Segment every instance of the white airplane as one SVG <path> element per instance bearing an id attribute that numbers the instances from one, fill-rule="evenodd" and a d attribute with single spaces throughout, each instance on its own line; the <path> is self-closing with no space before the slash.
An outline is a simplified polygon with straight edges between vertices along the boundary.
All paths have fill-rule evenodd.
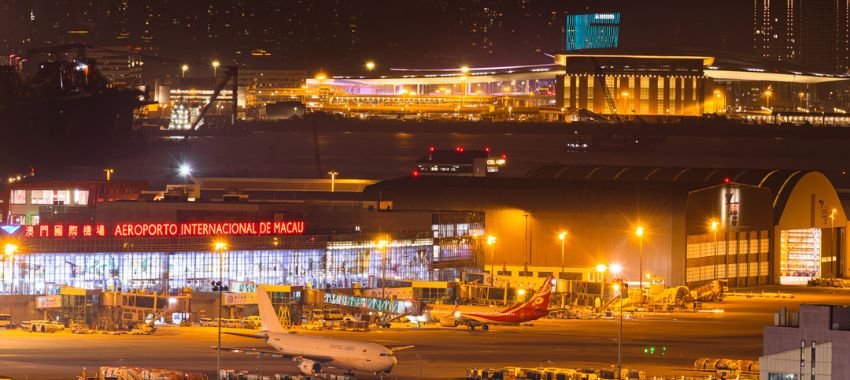
<path id="1" fill-rule="evenodd" d="M 320 372 L 324 366 L 346 370 L 372 373 L 376 375 L 389 374 L 397 362 L 394 352 L 414 347 L 406 346 L 390 348 L 373 343 L 296 334 L 294 331 L 287 331 L 281 325 L 274 310 L 270 299 L 265 290 L 258 288 L 257 292 L 258 304 L 263 332 L 259 334 L 244 334 L 228 332 L 227 334 L 255 338 L 264 339 L 276 351 L 269 351 L 241 348 L 221 348 L 234 352 L 248 352 L 272 355 L 286 358 L 295 361 L 300 371 L 307 375 L 314 375 Z"/>

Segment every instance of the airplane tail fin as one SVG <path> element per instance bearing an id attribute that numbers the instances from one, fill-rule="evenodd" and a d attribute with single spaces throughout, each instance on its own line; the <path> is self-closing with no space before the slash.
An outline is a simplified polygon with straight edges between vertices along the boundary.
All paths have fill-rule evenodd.
<path id="1" fill-rule="evenodd" d="M 549 275 L 534 294 L 532 298 L 522 306 L 523 308 L 538 309 L 548 309 L 552 291 L 553 276 Z"/>
<path id="2" fill-rule="evenodd" d="M 262 330 L 269 332 L 287 332 L 282 326 L 275 312 L 270 298 L 267 292 L 259 286 L 256 290 L 259 310 L 261 320 Z"/>

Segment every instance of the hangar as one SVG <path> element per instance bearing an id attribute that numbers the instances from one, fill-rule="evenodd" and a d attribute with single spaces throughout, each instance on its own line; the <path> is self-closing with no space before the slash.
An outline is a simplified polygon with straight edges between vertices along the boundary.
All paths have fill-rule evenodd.
<path id="1" fill-rule="evenodd" d="M 480 210 L 486 214 L 486 233 L 499 239 L 491 255 L 485 255 L 486 265 L 562 266 L 560 232 L 568 232 L 564 247 L 564 263 L 570 267 L 590 267 L 600 263 L 620 263 L 627 280 L 650 274 L 663 277 L 671 285 L 704 283 L 713 279 L 729 279 L 729 286 L 738 287 L 772 284 L 803 284 L 815 277 L 844 277 L 847 272 L 845 233 L 847 218 L 834 187 L 822 173 L 815 171 L 543 165 L 529 171 L 524 178 L 412 177 L 379 182 L 366 188 L 365 197 L 392 199 L 394 210 L 407 209 Z M 639 236 L 635 233 L 638 226 L 645 232 Z"/>

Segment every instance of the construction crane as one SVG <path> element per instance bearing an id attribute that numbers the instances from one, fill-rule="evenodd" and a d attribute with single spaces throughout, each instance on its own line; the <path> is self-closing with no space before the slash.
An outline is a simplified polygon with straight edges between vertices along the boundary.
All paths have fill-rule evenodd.
<path id="1" fill-rule="evenodd" d="M 192 122 L 190 130 L 197 130 L 198 125 L 212 104 L 218 100 L 218 97 L 228 82 L 232 80 L 232 112 L 230 125 L 235 127 L 236 123 L 238 108 L 238 67 L 234 65 L 225 67 L 225 74 L 221 81 L 218 82 L 209 102 L 204 105 L 200 111 L 198 117 Z M 86 62 L 86 49 L 96 49 L 99 51 L 110 53 L 127 54 L 127 50 L 114 49 L 101 47 L 97 47 L 84 43 L 73 43 L 63 45 L 35 48 L 27 50 L 27 55 L 44 54 L 55 54 L 75 51 L 78 58 Z M 133 53 L 143 59 L 171 63 L 185 63 L 188 61 L 172 58 L 140 53 Z M 196 61 L 187 63 L 199 64 L 200 62 Z"/>
<path id="2" fill-rule="evenodd" d="M 618 114 L 616 104 L 613 98 L 611 93 L 608 88 L 605 78 L 605 73 L 604 69 L 597 61 L 596 57 L 590 56 L 591 60 L 594 66 L 595 72 L 595 79 L 596 81 L 595 86 L 598 86 L 602 88 L 605 100 L 608 108 L 611 113 L 613 118 L 619 123 L 621 120 Z"/>
<path id="3" fill-rule="evenodd" d="M 192 122 L 190 130 L 197 130 L 198 125 L 212 104 L 217 101 L 217 99 L 221 92 L 230 80 L 231 81 L 232 87 L 232 105 L 231 126 L 235 128 L 236 121 L 236 117 L 238 110 L 238 66 L 232 65 L 226 67 L 223 78 L 217 84 L 209 100 L 201 109 L 196 119 Z"/>

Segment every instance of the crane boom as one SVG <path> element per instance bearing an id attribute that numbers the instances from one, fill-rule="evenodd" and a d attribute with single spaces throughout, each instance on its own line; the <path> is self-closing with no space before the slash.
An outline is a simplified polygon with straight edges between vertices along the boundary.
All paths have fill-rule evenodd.
<path id="1" fill-rule="evenodd" d="M 232 87 L 232 105 L 231 126 L 235 126 L 238 109 L 237 99 L 238 93 L 238 66 L 233 65 L 231 66 L 227 66 L 223 77 L 216 86 L 209 100 L 201 109 L 196 119 L 192 122 L 190 130 L 196 130 L 200 121 L 201 121 L 211 105 L 215 102 L 222 91 L 229 81 L 231 81 Z"/>
<path id="2" fill-rule="evenodd" d="M 605 98 L 607 106 L 613 117 L 617 122 L 621 121 L 617 111 L 616 104 L 607 86 L 605 78 L 605 72 L 601 65 L 597 61 L 595 57 L 591 57 L 595 70 L 595 74 L 596 86 L 600 86 L 603 90 L 603 94 Z"/>

